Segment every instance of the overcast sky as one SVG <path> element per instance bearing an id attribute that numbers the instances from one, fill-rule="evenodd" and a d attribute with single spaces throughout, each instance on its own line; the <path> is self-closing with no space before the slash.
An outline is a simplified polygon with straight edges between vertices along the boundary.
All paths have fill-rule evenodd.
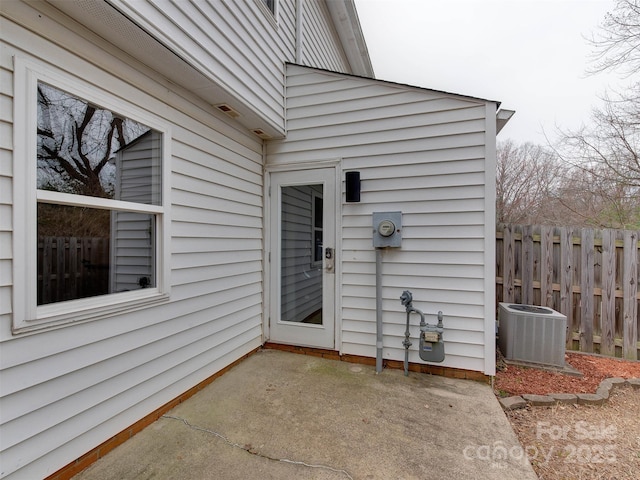
<path id="1" fill-rule="evenodd" d="M 499 101 L 502 108 L 516 110 L 516 114 L 498 136 L 499 141 L 510 138 L 518 142 L 546 143 L 544 132 L 553 141 L 557 127 L 574 129 L 588 121 L 591 108 L 597 105 L 607 85 L 620 87 L 625 82 L 612 74 L 586 75 L 591 47 L 583 37 L 591 35 L 615 3 L 611 0 L 355 0 L 376 78 Z"/>

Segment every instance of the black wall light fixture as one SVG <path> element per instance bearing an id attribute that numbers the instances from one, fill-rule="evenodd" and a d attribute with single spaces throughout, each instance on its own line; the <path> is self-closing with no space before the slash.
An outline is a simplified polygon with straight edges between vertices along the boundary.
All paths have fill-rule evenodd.
<path id="1" fill-rule="evenodd" d="M 360 173 L 359 171 L 350 171 L 346 172 L 345 181 L 346 198 L 346 202 L 360 202 L 360 194 L 361 190 Z"/>

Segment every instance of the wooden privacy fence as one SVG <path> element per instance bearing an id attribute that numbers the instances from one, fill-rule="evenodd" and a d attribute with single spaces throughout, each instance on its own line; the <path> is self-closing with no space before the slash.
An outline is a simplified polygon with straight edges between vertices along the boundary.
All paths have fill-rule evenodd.
<path id="1" fill-rule="evenodd" d="M 67 300 L 89 297 L 108 293 L 109 281 L 109 238 L 71 237 L 62 237 L 40 236 L 38 240 L 38 280 L 37 297 L 38 305 Z"/>
<path id="2" fill-rule="evenodd" d="M 547 306 L 567 316 L 567 349 L 591 352 L 637 360 L 640 347 L 640 295 L 638 286 L 640 279 L 640 231 L 521 225 L 497 225 L 496 246 L 496 292 L 497 302 L 520 303 Z"/>

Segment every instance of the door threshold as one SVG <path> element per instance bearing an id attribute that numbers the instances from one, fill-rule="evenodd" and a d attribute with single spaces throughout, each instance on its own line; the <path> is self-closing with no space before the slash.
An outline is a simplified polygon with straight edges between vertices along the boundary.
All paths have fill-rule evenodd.
<path id="1" fill-rule="evenodd" d="M 315 347 L 310 347 L 270 342 L 266 342 L 263 346 L 264 349 L 271 349 L 284 351 L 288 352 L 320 357 L 335 360 L 342 360 L 339 351 L 331 349 L 326 349 Z"/>

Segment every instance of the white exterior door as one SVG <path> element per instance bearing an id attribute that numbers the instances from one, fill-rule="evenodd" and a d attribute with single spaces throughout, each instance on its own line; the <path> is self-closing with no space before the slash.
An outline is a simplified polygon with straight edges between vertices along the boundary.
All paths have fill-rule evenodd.
<path id="1" fill-rule="evenodd" d="M 335 348 L 335 306 L 336 186 L 336 173 L 333 167 L 270 173 L 271 198 L 270 207 L 270 341 L 274 342 L 331 349 Z"/>

